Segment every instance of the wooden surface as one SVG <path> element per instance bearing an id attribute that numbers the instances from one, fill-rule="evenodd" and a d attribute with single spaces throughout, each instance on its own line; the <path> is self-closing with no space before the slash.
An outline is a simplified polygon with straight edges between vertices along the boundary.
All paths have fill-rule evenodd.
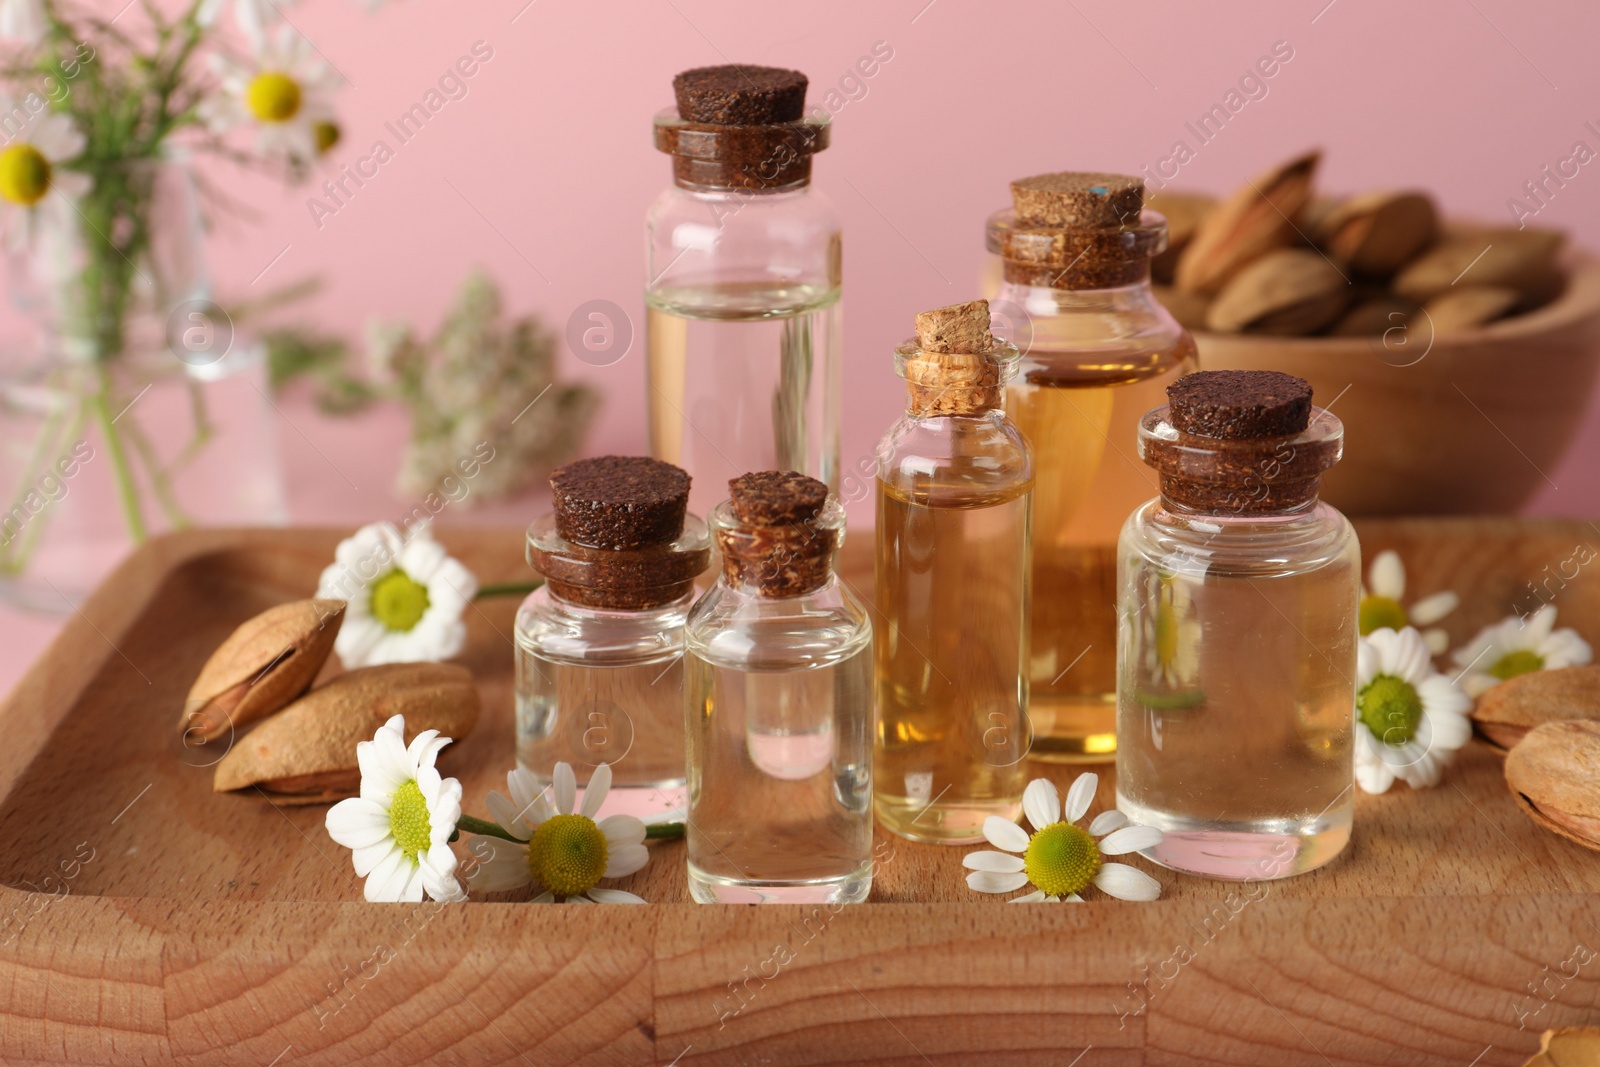
<path id="1" fill-rule="evenodd" d="M 0 712 L 0 1062 L 271 1063 L 924 1064 L 1521 1064 L 1545 1027 L 1600 1023 L 1600 896 L 1600 857 L 1531 826 L 1506 796 L 1495 757 L 1475 744 L 1437 790 L 1358 799 L 1353 848 L 1327 869 L 1294 879 L 1242 888 L 1155 870 L 1165 892 L 1158 903 L 1012 907 L 965 890 L 958 850 L 884 839 L 871 904 L 845 909 L 699 907 L 683 902 L 682 844 L 656 844 L 650 867 L 622 884 L 661 904 L 640 908 L 541 908 L 502 900 L 454 907 L 364 904 L 346 852 L 325 837 L 322 808 L 294 809 L 209 792 L 211 751 L 174 749 L 167 727 L 206 654 L 241 620 L 273 603 L 308 594 L 339 533 L 301 530 L 185 533 L 149 544 L 83 609 Z M 1482 624 L 1533 604 L 1526 582 L 1557 573 L 1580 546 L 1600 547 L 1600 530 L 1586 523 L 1405 520 L 1358 524 L 1366 554 L 1396 546 L 1411 569 L 1411 595 L 1454 587 L 1465 603 L 1445 624 L 1458 642 Z M 462 779 L 470 814 L 511 764 L 510 638 L 513 602 L 474 608 L 466 662 L 480 678 L 487 713 L 443 768 Z M 518 533 L 451 531 L 443 539 L 486 583 L 524 577 Z M 1600 639 L 1600 579 L 1587 567 L 1556 593 L 1562 622 Z M 871 587 L 859 538 L 847 572 L 863 594 Z M 1111 799 L 1110 767 L 1103 765 L 1099 807 Z M 1074 772 L 1037 768 L 1065 783 Z"/>

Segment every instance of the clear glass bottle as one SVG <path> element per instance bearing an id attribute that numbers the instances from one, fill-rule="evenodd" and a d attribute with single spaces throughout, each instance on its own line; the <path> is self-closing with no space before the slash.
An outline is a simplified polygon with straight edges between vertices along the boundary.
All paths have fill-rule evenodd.
<path id="1" fill-rule="evenodd" d="M 703 515 L 721 498 L 720 487 L 747 470 L 795 470 L 817 478 L 836 491 L 839 481 L 841 224 L 832 203 L 810 186 L 811 156 L 827 147 L 831 130 L 825 110 L 802 118 L 804 76 L 778 70 L 799 80 L 799 97 L 740 112 L 739 123 L 692 121 L 705 101 L 685 99 L 654 117 L 655 147 L 673 156 L 674 182 L 651 206 L 647 220 L 646 336 L 649 428 L 652 455 L 686 469 L 697 482 L 689 509 Z M 683 78 L 730 68 L 709 68 L 678 76 Z"/>
<path id="2" fill-rule="evenodd" d="M 1182 396 L 1147 414 L 1140 427 L 1139 455 L 1160 474 L 1161 495 L 1135 510 L 1122 531 L 1118 552 L 1119 624 L 1118 807 L 1136 822 L 1161 828 L 1166 838 L 1145 855 L 1172 868 L 1210 877 L 1249 880 L 1283 877 L 1323 865 L 1345 848 L 1351 833 L 1353 766 L 1352 731 L 1360 570 L 1359 544 L 1347 519 L 1316 497 L 1321 474 L 1340 458 L 1344 432 L 1337 417 L 1310 406 L 1310 389 L 1302 380 L 1268 372 L 1201 372 L 1183 384 L 1233 390 L 1227 405 L 1243 401 L 1231 422 L 1185 411 Z M 1287 380 L 1303 390 L 1303 408 L 1292 420 L 1275 423 L 1270 404 L 1287 390 L 1262 378 Z"/>
<path id="3" fill-rule="evenodd" d="M 1007 413 L 1029 438 L 1035 455 L 1033 616 L 1031 625 L 1030 707 L 1036 759 L 1081 762 L 1109 760 L 1115 750 L 1115 620 L 1108 566 L 1089 549 L 1113 546 L 1124 517 L 1155 490 L 1154 476 L 1137 461 L 1136 442 L 1140 416 L 1164 401 L 1164 387 L 1197 367 L 1194 341 L 1152 295 L 1149 261 L 1166 246 L 1166 221 L 1156 212 L 1141 210 L 1143 189 L 1140 180 L 1114 175 L 1067 173 L 1012 182 L 1013 206 L 988 218 L 986 246 L 1001 259 L 1004 277 L 993 299 L 996 319 L 1009 321 L 1008 338 L 1022 350 L 1021 371 L 1008 387 Z"/>
<path id="4" fill-rule="evenodd" d="M 731 499 L 716 506 L 710 519 L 724 571 L 690 611 L 686 632 L 686 701 L 689 810 L 687 824 L 688 882 L 692 898 L 703 903 L 850 903 L 865 900 L 871 884 L 873 675 L 871 625 L 865 608 L 838 579 L 832 567 L 844 533 L 844 510 L 820 482 L 791 473 L 763 472 L 734 480 Z"/>
<path id="5" fill-rule="evenodd" d="M 1017 371 L 1017 348 L 991 341 L 986 301 L 919 314 L 918 337 L 895 350 L 895 367 L 908 385 L 907 410 L 878 446 L 875 647 L 878 719 L 874 768 L 876 814 L 887 830 L 915 840 L 954 844 L 981 841 L 983 820 L 992 815 L 1014 821 L 1020 811 L 1029 749 L 1027 659 L 1033 466 L 1026 440 L 1003 412 L 1003 387 Z M 938 333 L 967 333 L 971 343 L 948 343 Z"/>
<path id="6" fill-rule="evenodd" d="M 684 810 L 686 802 L 682 721 L 684 626 L 694 595 L 694 580 L 710 562 L 709 536 L 704 522 L 683 512 L 690 482 L 685 478 L 670 487 L 652 526 L 647 506 L 619 501 L 614 484 L 597 492 L 556 495 L 557 511 L 531 524 L 527 536 L 527 557 L 547 582 L 524 600 L 515 618 L 517 763 L 547 784 L 557 761 L 571 764 L 581 790 L 598 764 L 610 763 L 614 780 L 602 813 L 643 816 Z M 555 473 L 553 485 L 574 468 L 630 470 L 656 461 L 632 457 L 604 457 L 575 463 Z"/>

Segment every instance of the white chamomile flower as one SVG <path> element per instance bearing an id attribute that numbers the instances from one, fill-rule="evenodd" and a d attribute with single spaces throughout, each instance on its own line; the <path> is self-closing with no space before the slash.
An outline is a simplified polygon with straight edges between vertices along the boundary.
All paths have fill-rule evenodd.
<path id="1" fill-rule="evenodd" d="M 1431 654 L 1438 655 L 1447 651 L 1449 640 L 1447 632 L 1433 625 L 1455 610 L 1459 603 L 1458 595 L 1451 591 L 1441 591 L 1417 601 L 1408 608 L 1402 604 L 1406 586 L 1405 566 L 1394 550 L 1385 550 L 1375 557 L 1370 566 L 1359 604 L 1359 631 L 1362 637 L 1382 628 L 1398 631 L 1408 626 L 1417 626 Z"/>
<path id="2" fill-rule="evenodd" d="M 0 152 L 0 209 L 6 214 L 7 244 L 13 252 L 32 251 L 45 256 L 61 250 L 76 231 L 77 218 L 76 201 L 90 190 L 93 181 L 86 175 L 63 169 L 62 164 L 77 157 L 83 150 L 87 139 L 67 115 L 45 111 L 30 120 Z M 6 94 L 0 94 L 0 115 L 30 114 L 26 104 Z"/>
<path id="3" fill-rule="evenodd" d="M 245 124 L 259 128 L 258 150 L 266 157 L 283 159 L 293 166 L 304 166 L 331 148 L 339 140 L 339 127 L 334 120 L 331 97 L 340 80 L 307 39 L 285 23 L 254 41 L 251 61 L 244 65 L 221 55 L 213 58 L 222 82 L 222 91 L 202 103 L 202 114 L 210 128 L 219 133 Z"/>
<path id="4" fill-rule="evenodd" d="M 1172 691 L 1193 685 L 1199 674 L 1199 650 L 1202 628 L 1196 617 L 1187 579 L 1181 574 L 1163 575 L 1155 577 L 1153 609 L 1146 616 L 1143 623 L 1144 667 L 1151 682 Z"/>
<path id="5" fill-rule="evenodd" d="M 404 740 L 404 716 L 396 715 L 376 731 L 373 740 L 356 744 L 361 777 L 360 796 L 338 802 L 326 815 L 326 827 L 332 840 L 352 850 L 356 875 L 366 878 L 364 896 L 371 902 L 421 902 L 424 892 L 435 901 L 452 902 L 466 899 L 455 877 L 457 859 L 449 844 L 461 815 L 461 785 L 454 779 L 442 779 L 434 764 L 440 750 L 452 741 L 435 730 L 420 731 L 407 747 Z"/>
<path id="6" fill-rule="evenodd" d="M 1591 646 L 1572 629 L 1554 630 L 1556 608 L 1547 604 L 1529 617 L 1511 616 L 1482 630 L 1462 648 L 1453 653 L 1454 662 L 1463 672 L 1461 687 L 1474 699 L 1501 682 L 1525 673 L 1588 664 L 1592 658 Z"/>
<path id="7" fill-rule="evenodd" d="M 491 790 L 485 802 L 497 823 L 520 842 L 511 842 L 488 836 L 476 837 L 470 847 L 479 862 L 468 878 L 472 889 L 494 893 L 532 885 L 541 889 L 533 903 L 551 903 L 562 897 L 566 903 L 645 903 L 644 899 L 630 892 L 597 886 L 601 879 L 631 875 L 649 863 L 645 824 L 635 816 L 617 814 L 595 822 L 594 816 L 601 808 L 611 785 L 612 773 L 608 764 L 599 764 L 585 790 L 581 807 L 575 811 L 576 780 L 569 763 L 556 763 L 552 779 L 553 803 L 539 788 L 532 774 L 520 768 L 507 773 L 509 798 Z"/>
<path id="8" fill-rule="evenodd" d="M 1108 810 L 1097 816 L 1086 830 L 1074 824 L 1086 814 L 1097 788 L 1098 776 L 1093 772 L 1080 774 L 1069 789 L 1064 808 L 1054 785 L 1047 779 L 1035 779 L 1024 789 L 1023 808 L 1035 831 L 1031 836 L 1014 822 L 992 815 L 983 824 L 984 837 L 1003 852 L 982 851 L 966 854 L 962 864 L 971 871 L 965 878 L 970 889 L 986 893 L 1008 893 L 1032 883 L 1034 891 L 1012 899 L 1010 903 L 1061 901 L 1082 902 L 1079 894 L 1091 884 L 1110 896 L 1129 901 L 1151 901 L 1160 897 L 1160 884 L 1149 875 L 1127 864 L 1103 862 L 1103 856 L 1122 855 L 1153 847 L 1164 839 L 1161 830 L 1131 823 L 1119 810 Z"/>
<path id="9" fill-rule="evenodd" d="M 42 40 L 48 28 L 42 0 L 0 0 L 0 37 L 29 44 L 35 44 Z"/>
<path id="10" fill-rule="evenodd" d="M 1364 791 L 1375 794 L 1386 792 L 1397 778 L 1416 788 L 1436 786 L 1443 770 L 1472 735 L 1467 713 L 1472 702 L 1451 679 L 1434 670 L 1431 653 L 1422 635 L 1413 627 L 1397 631 L 1384 627 L 1358 640 L 1357 689 L 1355 703 L 1355 779 Z"/>
<path id="11" fill-rule="evenodd" d="M 336 547 L 336 559 L 321 575 L 316 597 L 347 600 L 346 617 L 333 646 L 344 666 L 349 669 L 386 663 L 440 661 L 459 653 L 466 640 L 466 627 L 461 617 L 477 591 L 477 580 L 465 566 L 453 558 L 432 537 L 427 524 L 419 524 L 405 537 L 389 522 L 366 525 Z"/>

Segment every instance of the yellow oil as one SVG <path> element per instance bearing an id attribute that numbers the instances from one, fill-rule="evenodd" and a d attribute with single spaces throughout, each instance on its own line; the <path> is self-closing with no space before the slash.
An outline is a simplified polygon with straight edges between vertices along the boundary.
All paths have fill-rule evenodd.
<path id="1" fill-rule="evenodd" d="M 1032 610 L 1029 677 L 1034 758 L 1075 762 L 1104 762 L 1115 755 L 1116 676 L 1114 545 L 1121 525 L 1137 507 L 1160 491 L 1155 473 L 1139 460 L 1136 447 L 1138 422 L 1144 414 L 1166 402 L 1165 387 L 1197 367 L 1193 341 L 1180 332 L 1178 342 L 1156 350 L 1120 347 L 1101 354 L 1079 349 L 1052 350 L 1049 336 L 1036 335 L 1018 378 L 1008 387 L 1006 414 L 1028 437 L 1035 455 Z"/>
<path id="2" fill-rule="evenodd" d="M 878 819 L 889 830 L 912 839 L 952 844 L 982 840 L 982 821 L 991 814 L 1013 821 L 1020 812 L 1030 738 L 1027 717 L 1028 555 L 1031 482 L 992 490 L 892 486 L 877 480 L 877 529 L 875 647 L 879 718 L 874 775 L 875 806 Z"/>

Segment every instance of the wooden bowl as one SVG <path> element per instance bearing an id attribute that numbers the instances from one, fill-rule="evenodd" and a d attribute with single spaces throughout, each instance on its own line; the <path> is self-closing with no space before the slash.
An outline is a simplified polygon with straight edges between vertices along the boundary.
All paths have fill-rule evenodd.
<path id="1" fill-rule="evenodd" d="M 1458 333 L 1433 338 L 1427 324 L 1368 338 L 1296 338 L 1196 333 L 1202 369 L 1275 369 L 1299 375 L 1312 382 L 1316 403 L 1331 406 L 1347 427 L 1344 458 L 1325 478 L 1322 497 L 1349 515 L 1514 513 L 1547 483 L 1568 450 L 1588 410 L 1600 365 L 1600 260 L 1584 255 L 1568 259 L 1569 283 L 1561 297 L 1534 312 Z"/>

